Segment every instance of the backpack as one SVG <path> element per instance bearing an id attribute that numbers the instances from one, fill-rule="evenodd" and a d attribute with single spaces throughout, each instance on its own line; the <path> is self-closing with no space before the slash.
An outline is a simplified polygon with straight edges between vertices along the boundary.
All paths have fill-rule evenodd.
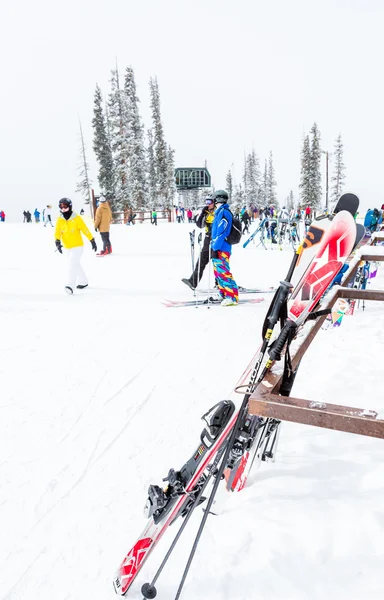
<path id="1" fill-rule="evenodd" d="M 231 230 L 229 234 L 226 238 L 226 242 L 232 245 L 238 244 L 240 242 L 242 235 L 242 226 L 241 222 L 239 218 L 233 215 L 231 211 L 227 209 L 229 213 L 230 212 L 232 216 L 232 223 Z"/>

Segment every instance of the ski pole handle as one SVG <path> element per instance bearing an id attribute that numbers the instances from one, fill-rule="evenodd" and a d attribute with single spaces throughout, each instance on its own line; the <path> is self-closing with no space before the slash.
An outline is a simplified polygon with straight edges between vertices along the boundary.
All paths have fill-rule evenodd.
<path id="1" fill-rule="evenodd" d="M 293 287 L 291 283 L 287 281 L 281 281 L 270 315 L 268 317 L 268 325 L 269 329 L 273 329 L 277 322 L 280 316 L 281 309 L 283 305 L 286 301 Z"/>
<path id="2" fill-rule="evenodd" d="M 297 327 L 296 323 L 288 319 L 285 324 L 280 333 L 278 337 L 275 341 L 270 348 L 268 354 L 269 352 L 270 361 L 276 361 L 281 359 L 281 354 L 284 347 L 290 335 L 294 333 L 294 331 Z"/>

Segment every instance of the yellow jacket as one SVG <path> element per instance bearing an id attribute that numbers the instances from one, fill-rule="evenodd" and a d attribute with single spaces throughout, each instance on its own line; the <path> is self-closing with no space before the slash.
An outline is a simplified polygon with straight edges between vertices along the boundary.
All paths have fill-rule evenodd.
<path id="1" fill-rule="evenodd" d="M 63 245 L 67 250 L 75 247 L 84 246 L 81 231 L 90 241 L 94 237 L 89 230 L 81 217 L 75 213 L 72 213 L 71 217 L 67 220 L 61 216 L 57 219 L 55 231 L 55 240 L 61 240 Z"/>

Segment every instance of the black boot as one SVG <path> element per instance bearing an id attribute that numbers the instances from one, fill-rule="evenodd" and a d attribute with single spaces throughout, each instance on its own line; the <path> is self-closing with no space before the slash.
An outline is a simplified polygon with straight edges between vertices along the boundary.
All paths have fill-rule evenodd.
<path id="1" fill-rule="evenodd" d="M 183 278 L 181 281 L 185 284 L 193 291 L 195 290 L 195 287 L 194 287 L 189 279 Z"/>

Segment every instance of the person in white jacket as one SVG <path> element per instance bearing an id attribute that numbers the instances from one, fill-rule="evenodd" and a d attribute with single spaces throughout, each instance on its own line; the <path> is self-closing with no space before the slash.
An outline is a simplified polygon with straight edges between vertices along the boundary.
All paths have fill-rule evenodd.
<path id="1" fill-rule="evenodd" d="M 44 221 L 45 219 L 44 228 L 48 223 L 52 226 L 50 227 L 53 227 L 52 218 L 52 207 L 51 205 L 47 205 L 45 210 L 44 211 Z"/>

